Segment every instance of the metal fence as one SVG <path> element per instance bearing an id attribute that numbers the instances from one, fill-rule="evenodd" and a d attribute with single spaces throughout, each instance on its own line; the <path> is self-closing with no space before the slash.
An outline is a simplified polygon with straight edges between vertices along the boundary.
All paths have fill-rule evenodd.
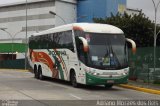
<path id="1" fill-rule="evenodd" d="M 131 53 L 131 50 L 129 53 L 129 60 L 130 68 L 129 79 L 131 80 L 143 82 L 146 83 L 144 82 L 153 83 L 160 83 L 160 47 L 157 47 L 156 50 L 156 59 L 155 57 L 156 61 L 155 68 L 154 67 L 154 48 L 152 47 L 145 47 L 141 48 L 137 48 L 137 50 L 136 54 Z"/>
<path id="2" fill-rule="evenodd" d="M 160 47 L 157 47 L 156 50 L 156 67 L 154 71 L 154 58 L 153 47 L 144 47 L 142 48 L 137 48 L 137 50 L 136 54 L 133 54 L 130 50 L 129 53 L 129 64 L 130 66 L 129 79 L 134 81 L 138 81 L 146 83 L 159 83 L 160 85 Z M 0 68 L 4 68 L 19 69 L 24 69 L 25 67 L 25 61 L 24 59 L 21 59 L 17 60 L 10 60 L 0 61 Z M 30 69 L 29 65 L 27 65 L 27 68 Z"/>
<path id="3" fill-rule="evenodd" d="M 15 60 L 6 60 L 0 61 L 0 68 L 4 68 L 5 70 L 5 68 L 10 69 L 25 69 L 25 59 L 19 59 Z M 27 69 L 30 69 L 30 67 L 28 63 L 27 64 Z"/>

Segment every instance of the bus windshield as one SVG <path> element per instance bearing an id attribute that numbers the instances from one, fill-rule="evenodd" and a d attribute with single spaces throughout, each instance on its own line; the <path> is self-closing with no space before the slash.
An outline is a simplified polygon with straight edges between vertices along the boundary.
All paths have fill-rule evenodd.
<path id="1" fill-rule="evenodd" d="M 87 54 L 87 62 L 86 62 L 88 66 L 95 68 L 102 69 L 119 69 L 124 68 L 128 66 L 128 53 L 125 41 L 125 39 L 124 35 L 110 34 L 92 33 L 85 33 L 85 37 L 89 45 L 89 52 Z"/>

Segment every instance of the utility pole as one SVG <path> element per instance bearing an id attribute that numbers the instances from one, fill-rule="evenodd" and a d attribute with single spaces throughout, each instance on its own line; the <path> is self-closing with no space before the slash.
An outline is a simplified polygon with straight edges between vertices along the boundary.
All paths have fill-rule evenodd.
<path id="1" fill-rule="evenodd" d="M 26 44 L 25 49 L 25 71 L 27 68 L 27 52 L 28 48 L 27 50 L 28 44 L 27 40 L 28 34 L 27 30 L 28 31 L 27 27 L 28 25 L 27 20 L 28 22 L 27 14 L 28 16 L 28 4 L 27 0 L 26 1 L 26 31 L 25 44 L 26 42 L 25 46 Z"/>
<path id="2" fill-rule="evenodd" d="M 155 73 L 156 63 L 156 45 L 157 35 L 160 33 L 158 32 L 157 34 L 156 30 L 157 32 L 157 15 L 158 7 L 160 3 L 160 0 L 159 0 L 157 4 L 156 4 L 154 0 L 152 0 L 154 7 L 155 16 L 154 19 L 155 17 L 154 24 L 154 71 Z"/>

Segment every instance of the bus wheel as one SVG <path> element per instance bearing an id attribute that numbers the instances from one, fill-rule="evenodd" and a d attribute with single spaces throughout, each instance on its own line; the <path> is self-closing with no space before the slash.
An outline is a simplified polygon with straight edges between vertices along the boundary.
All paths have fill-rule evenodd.
<path id="1" fill-rule="evenodd" d="M 38 75 L 37 68 L 38 67 L 34 66 L 34 77 L 38 79 Z"/>
<path id="2" fill-rule="evenodd" d="M 38 69 L 38 78 L 41 80 L 45 79 L 44 78 L 44 76 L 42 74 L 42 68 L 40 66 Z"/>
<path id="3" fill-rule="evenodd" d="M 112 88 L 113 84 L 105 84 L 105 88 L 109 89 Z"/>
<path id="4" fill-rule="evenodd" d="M 78 87 L 76 76 L 75 72 L 73 70 L 71 73 L 71 79 L 70 77 L 72 86 L 76 88 L 77 87 Z"/>

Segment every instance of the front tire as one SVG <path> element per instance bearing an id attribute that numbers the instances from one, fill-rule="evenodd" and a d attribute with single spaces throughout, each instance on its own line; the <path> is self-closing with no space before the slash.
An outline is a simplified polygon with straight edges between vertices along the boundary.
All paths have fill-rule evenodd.
<path id="1" fill-rule="evenodd" d="M 113 84 L 106 84 L 104 85 L 106 89 L 108 89 L 112 88 Z"/>
<path id="2" fill-rule="evenodd" d="M 78 87 L 76 76 L 75 72 L 73 72 L 75 71 L 71 72 L 71 78 L 70 76 L 72 86 L 76 88 L 77 87 Z"/>

